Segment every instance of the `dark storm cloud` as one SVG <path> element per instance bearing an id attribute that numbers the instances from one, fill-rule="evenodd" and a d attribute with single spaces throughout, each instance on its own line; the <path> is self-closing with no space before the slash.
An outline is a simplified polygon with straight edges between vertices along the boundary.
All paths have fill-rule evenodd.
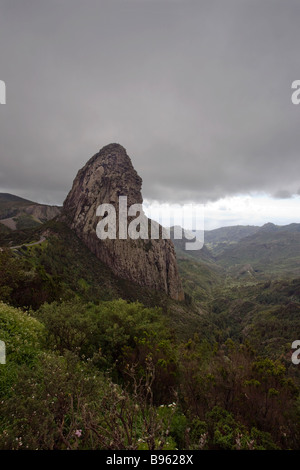
<path id="1" fill-rule="evenodd" d="M 7 105 L 0 105 L 0 190 L 12 192 L 45 202 L 62 203 L 79 168 L 103 146 L 111 142 L 119 142 L 126 148 L 143 180 L 143 197 L 168 201 L 213 200 L 229 195 L 258 191 L 285 197 L 298 192 L 300 171 L 299 144 L 300 107 L 291 104 L 291 83 L 300 77 L 300 56 L 297 49 L 300 38 L 300 1 L 236 0 L 219 1 L 159 0 L 79 0 L 2 0 L 0 10 L 0 78 L 7 84 Z"/>

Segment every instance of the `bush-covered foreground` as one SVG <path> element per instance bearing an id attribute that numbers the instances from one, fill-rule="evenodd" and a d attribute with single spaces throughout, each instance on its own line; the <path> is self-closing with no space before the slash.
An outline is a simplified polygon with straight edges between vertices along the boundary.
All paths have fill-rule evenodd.
<path id="1" fill-rule="evenodd" d="M 229 340 L 224 344 L 213 344 L 199 339 L 196 335 L 187 342 L 180 342 L 170 331 L 159 309 L 145 308 L 141 303 L 129 303 L 123 300 L 103 301 L 97 305 L 76 300 L 42 305 L 37 311 L 24 311 L 0 302 L 0 339 L 5 341 L 7 349 L 7 365 L 0 365 L 0 449 L 7 449 L 203 449 L 298 449 L 300 440 L 299 411 L 299 390 L 288 374 L 284 364 L 279 361 L 257 356 L 247 344 L 238 344 Z"/>

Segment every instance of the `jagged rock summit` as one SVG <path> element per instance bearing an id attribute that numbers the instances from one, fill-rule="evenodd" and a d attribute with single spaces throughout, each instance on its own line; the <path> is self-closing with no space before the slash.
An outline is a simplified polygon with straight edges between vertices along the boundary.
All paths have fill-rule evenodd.
<path id="1" fill-rule="evenodd" d="M 66 223 L 99 259 L 111 268 L 118 277 L 129 280 L 139 285 L 157 290 L 161 290 L 175 300 L 183 300 L 184 296 L 178 271 L 174 246 L 171 240 L 159 238 L 155 240 L 145 239 L 110 239 L 100 240 L 97 235 L 96 230 L 99 218 L 96 214 L 98 206 L 105 203 L 111 204 L 115 207 L 117 224 L 118 226 L 119 206 L 119 196 L 127 196 L 127 207 L 136 204 L 142 204 L 143 198 L 141 192 L 142 180 L 135 170 L 125 148 L 118 144 L 108 144 L 92 157 L 78 173 L 74 181 L 73 186 L 64 203 L 61 219 Z"/>

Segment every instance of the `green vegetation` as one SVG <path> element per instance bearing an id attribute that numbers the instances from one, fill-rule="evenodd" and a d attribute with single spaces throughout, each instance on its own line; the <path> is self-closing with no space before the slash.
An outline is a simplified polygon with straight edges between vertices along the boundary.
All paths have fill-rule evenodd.
<path id="1" fill-rule="evenodd" d="M 239 240 L 212 240 L 221 255 L 215 256 L 207 249 L 195 256 L 178 249 L 178 262 L 187 300 L 182 303 L 174 302 L 161 293 L 142 288 L 115 277 L 109 269 L 93 256 L 74 234 L 61 223 L 53 221 L 35 229 L 25 229 L 2 235 L 7 244 L 21 248 L 1 250 L 0 258 L 0 339 L 6 343 L 7 365 L 0 365 L 0 449 L 205 449 L 222 450 L 245 449 L 298 449 L 300 442 L 299 368 L 291 363 L 291 344 L 300 335 L 300 278 L 286 271 L 288 267 L 287 254 L 291 249 L 282 244 L 283 254 L 276 254 L 257 271 L 255 253 L 246 253 L 252 239 L 273 241 L 269 231 L 257 232 Z M 235 266 L 232 258 L 233 246 L 240 247 L 235 251 L 238 261 Z M 297 231 L 294 226 L 294 242 L 286 241 L 297 248 Z M 232 232 L 237 239 L 244 232 L 240 228 Z M 43 235 L 47 239 L 31 247 L 25 245 L 40 240 Z M 264 248 L 258 243 L 257 253 Z M 257 254 L 258 263 L 264 256 Z M 275 229 L 275 240 L 280 232 Z"/>
<path id="2" fill-rule="evenodd" d="M 262 230 L 250 237 L 246 237 L 237 244 L 227 248 L 216 259 L 217 263 L 226 268 L 230 268 L 230 272 L 233 277 L 237 277 L 244 265 L 251 265 L 257 279 L 274 279 L 284 277 L 292 278 L 300 275 L 300 232 L 293 231 L 282 231 L 270 232 Z"/>
<path id="3" fill-rule="evenodd" d="M 222 345 L 201 340 L 196 336 L 186 343 L 178 341 L 169 330 L 166 322 L 158 309 L 147 309 L 140 304 L 117 300 L 96 305 L 73 301 L 44 305 L 32 315 L 4 304 L 0 306 L 0 333 L 7 343 L 7 364 L 0 368 L 0 397 L 2 404 L 0 423 L 0 448 L 5 449 L 234 449 L 277 449 L 296 448 L 299 441 L 298 389 L 281 362 L 260 358 L 247 346 L 229 341 Z"/>
<path id="4" fill-rule="evenodd" d="M 29 205 L 33 205 L 38 204 L 33 202 L 14 195 L 6 193 L 0 193 L 0 219 L 4 219 L 13 217 L 21 210 Z"/>
<path id="5" fill-rule="evenodd" d="M 23 214 L 16 218 L 16 229 L 19 230 L 30 228 L 32 228 L 40 226 L 40 222 L 35 219 L 35 218 L 31 216 L 26 214 Z"/>
<path id="6" fill-rule="evenodd" d="M 0 193 L 0 240 L 0 246 L 10 246 L 10 242 L 18 240 L 18 243 L 11 243 L 14 245 L 18 245 L 25 242 L 30 233 L 34 233 L 34 229 L 41 226 L 41 224 L 49 220 L 49 215 L 47 215 L 47 211 L 48 207 L 7 193 Z M 1 221 L 6 219 L 6 227 Z M 56 213 L 58 213 L 60 209 L 56 208 Z M 54 217 L 52 210 L 50 213 Z"/>
<path id="7" fill-rule="evenodd" d="M 6 235 L 10 233 L 11 233 L 11 229 L 8 229 L 10 228 L 6 226 L 2 223 L 0 223 L 0 238 L 2 234 L 3 235 Z"/>
<path id="8" fill-rule="evenodd" d="M 208 300 L 211 300 L 213 290 L 222 283 L 223 277 L 223 272 L 216 266 L 203 261 L 197 261 L 188 258 L 179 257 L 178 262 L 179 272 L 182 280 L 184 291 L 197 302 L 204 306 Z"/>

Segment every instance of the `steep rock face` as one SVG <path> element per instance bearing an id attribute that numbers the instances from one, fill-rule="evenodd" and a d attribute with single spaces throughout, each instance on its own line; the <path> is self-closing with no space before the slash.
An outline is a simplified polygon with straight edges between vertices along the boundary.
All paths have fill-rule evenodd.
<path id="1" fill-rule="evenodd" d="M 117 232 L 118 234 L 119 196 L 127 196 L 127 207 L 136 204 L 142 204 L 142 197 L 141 192 L 142 180 L 135 170 L 125 149 L 120 144 L 109 144 L 96 153 L 78 173 L 74 181 L 73 186 L 64 203 L 61 219 L 67 224 L 98 258 L 110 267 L 115 274 L 121 278 L 128 279 L 140 285 L 155 289 L 164 291 L 173 299 L 182 300 L 184 296 L 178 272 L 174 247 L 171 240 L 160 238 L 156 240 L 144 239 L 133 240 L 129 238 L 123 240 L 119 238 L 100 240 L 96 233 L 96 227 L 100 219 L 96 214 L 97 208 L 100 204 L 109 203 L 116 208 Z M 128 223 L 134 218 L 128 218 Z M 151 222 L 147 219 L 147 224 Z"/>

